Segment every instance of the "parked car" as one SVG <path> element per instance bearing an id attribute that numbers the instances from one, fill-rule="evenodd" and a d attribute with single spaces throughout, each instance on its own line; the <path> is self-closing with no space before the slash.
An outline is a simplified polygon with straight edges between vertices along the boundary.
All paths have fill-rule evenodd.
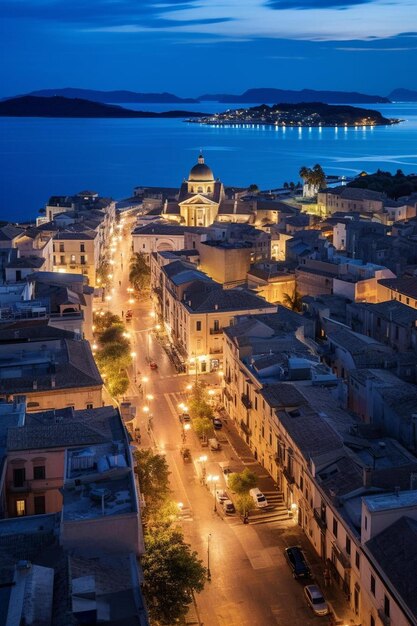
<path id="1" fill-rule="evenodd" d="M 318 585 L 308 585 L 304 587 L 304 592 L 306 600 L 308 604 L 315 614 L 319 616 L 327 615 L 329 612 L 329 608 Z"/>
<path id="2" fill-rule="evenodd" d="M 268 502 L 266 498 L 263 493 L 258 489 L 260 488 L 254 488 L 250 489 L 249 494 L 252 498 L 254 501 L 257 508 L 264 508 L 268 506 Z"/>
<path id="3" fill-rule="evenodd" d="M 226 491 L 221 489 L 217 489 L 219 490 L 216 490 L 216 500 L 221 504 L 225 501 L 229 500 L 229 497 Z"/>
<path id="4" fill-rule="evenodd" d="M 224 500 L 222 504 L 223 509 L 226 515 L 230 515 L 235 513 L 235 507 L 232 501 L 228 499 L 226 500 Z"/>
<path id="5" fill-rule="evenodd" d="M 220 444 L 220 443 L 217 438 L 213 437 L 215 438 L 209 438 L 208 441 L 209 448 L 214 451 L 219 451 L 221 447 Z"/>
<path id="6" fill-rule="evenodd" d="M 310 569 L 307 563 L 303 552 L 301 548 L 297 546 L 287 547 L 284 552 L 293 574 L 293 578 L 309 578 L 311 574 Z"/>
<path id="7" fill-rule="evenodd" d="M 128 322 L 131 321 L 131 320 L 133 316 L 133 311 L 131 310 L 127 310 L 125 318 L 127 323 Z"/>
<path id="8" fill-rule="evenodd" d="M 187 413 L 180 413 L 179 416 L 179 421 L 182 423 L 189 423 L 191 420 L 190 415 Z"/>
<path id="9" fill-rule="evenodd" d="M 158 368 L 158 366 L 156 362 L 154 361 L 150 361 L 150 369 L 153 370 L 157 370 Z"/>
<path id="10" fill-rule="evenodd" d="M 215 430 L 218 430 L 222 429 L 222 421 L 218 418 L 213 418 L 213 426 Z"/>

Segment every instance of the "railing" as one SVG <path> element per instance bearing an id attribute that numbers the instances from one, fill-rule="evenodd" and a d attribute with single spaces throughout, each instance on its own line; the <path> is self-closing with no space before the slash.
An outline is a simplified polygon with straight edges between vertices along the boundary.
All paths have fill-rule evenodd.
<path id="1" fill-rule="evenodd" d="M 283 470 L 283 474 L 288 484 L 294 484 L 295 482 L 295 478 L 287 467 L 284 467 Z"/>
<path id="2" fill-rule="evenodd" d="M 223 329 L 221 328 L 215 329 L 217 328 L 210 328 L 210 335 L 218 335 L 223 333 Z"/>
<path id="3" fill-rule="evenodd" d="M 209 351 L 210 354 L 221 354 L 223 350 L 222 349 L 221 347 L 218 347 L 214 348 L 210 348 Z"/>
<path id="4" fill-rule="evenodd" d="M 246 394 L 242 394 L 241 397 L 241 401 L 244 406 L 248 409 L 251 409 L 252 407 L 252 403 L 248 395 Z"/>
<path id="5" fill-rule="evenodd" d="M 324 514 L 324 517 L 321 508 L 315 508 L 313 512 L 315 520 L 323 532 L 327 527 L 327 522 Z"/>
<path id="6" fill-rule="evenodd" d="M 49 489 L 57 489 L 63 486 L 63 480 L 60 478 L 46 478 L 44 479 L 38 479 L 26 480 L 17 485 L 13 481 L 9 481 L 8 486 L 8 490 L 11 492 L 42 492 Z"/>
<path id="7" fill-rule="evenodd" d="M 391 619 L 390 617 L 386 615 L 384 608 L 379 608 L 378 611 L 378 616 L 383 624 L 385 625 L 383 626 L 391 626 Z"/>

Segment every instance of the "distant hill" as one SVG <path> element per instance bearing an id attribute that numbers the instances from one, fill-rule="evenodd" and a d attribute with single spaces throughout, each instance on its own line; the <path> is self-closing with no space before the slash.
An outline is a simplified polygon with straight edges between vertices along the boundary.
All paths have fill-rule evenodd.
<path id="1" fill-rule="evenodd" d="M 198 97 L 199 101 L 215 101 L 223 103 L 275 103 L 280 102 L 291 103 L 324 102 L 330 104 L 376 103 L 390 103 L 387 97 L 368 95 L 357 92 L 327 91 L 321 91 L 305 89 L 300 91 L 286 90 L 271 88 L 256 88 L 247 90 L 242 95 L 220 94 L 205 94 Z"/>
<path id="2" fill-rule="evenodd" d="M 392 91 L 389 95 L 390 100 L 398 102 L 417 102 L 417 91 L 415 91 L 403 88 L 399 88 Z"/>
<path id="3" fill-rule="evenodd" d="M 50 97 L 22 96 L 0 101 L 0 116 L 7 117 L 38 117 L 61 118 L 177 118 L 202 117 L 204 113 L 181 111 L 172 111 L 157 113 L 146 111 L 135 111 L 115 105 L 105 104 L 77 98 L 67 98 L 59 96 Z"/>
<path id="4" fill-rule="evenodd" d="M 28 95 L 42 97 L 47 97 L 60 96 L 68 98 L 79 98 L 92 101 L 106 103 L 195 103 L 199 101 L 191 98 L 186 99 L 180 98 L 173 94 L 165 92 L 161 93 L 143 93 L 124 90 L 109 91 L 105 91 L 75 88 L 62 88 L 60 89 L 47 89 L 30 92 Z"/>

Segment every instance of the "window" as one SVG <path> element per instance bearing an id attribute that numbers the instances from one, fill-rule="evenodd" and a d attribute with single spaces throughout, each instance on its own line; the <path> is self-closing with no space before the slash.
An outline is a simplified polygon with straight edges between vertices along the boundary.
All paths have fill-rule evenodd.
<path id="1" fill-rule="evenodd" d="M 80 257 L 80 264 L 84 265 L 85 263 L 85 257 L 86 256 L 82 255 Z"/>
<path id="2" fill-rule="evenodd" d="M 390 602 L 389 598 L 385 595 L 384 596 L 384 612 L 387 617 L 390 617 Z"/>
<path id="3" fill-rule="evenodd" d="M 370 584 L 370 588 L 371 592 L 375 597 L 375 589 L 376 585 L 375 578 L 371 573 Z"/>
<path id="4" fill-rule="evenodd" d="M 25 468 L 17 468 L 13 470 L 13 483 L 14 487 L 23 487 L 25 482 L 26 477 L 25 474 Z"/>
<path id="5" fill-rule="evenodd" d="M 85 252 L 85 245 L 84 243 L 80 243 L 80 252 Z"/>
<path id="6" fill-rule="evenodd" d="M 351 553 L 351 541 L 349 537 L 347 535 L 346 538 L 346 542 L 345 546 L 346 552 L 349 556 Z"/>
<path id="7" fill-rule="evenodd" d="M 370 626 L 375 626 L 375 619 L 371 614 L 370 619 Z"/>
<path id="8" fill-rule="evenodd" d="M 201 321 L 196 321 L 196 331 L 201 331 Z"/>
<path id="9" fill-rule="evenodd" d="M 334 517 L 333 520 L 333 534 L 337 539 L 338 529 L 338 523 L 336 519 Z"/>
<path id="10" fill-rule="evenodd" d="M 65 256 L 61 255 L 60 258 L 60 263 L 61 265 L 65 265 Z"/>
<path id="11" fill-rule="evenodd" d="M 217 331 L 219 330 L 219 320 L 214 320 L 214 330 Z"/>
<path id="12" fill-rule="evenodd" d="M 366 531 L 368 527 L 368 519 L 366 515 L 364 517 L 364 527 Z"/>
<path id="13" fill-rule="evenodd" d="M 72 254 L 71 257 L 71 263 L 75 263 L 76 262 L 76 258 L 75 254 Z"/>
<path id="14" fill-rule="evenodd" d="M 256 395 L 254 399 L 255 410 L 257 410 L 258 406 L 258 403 Z"/>
<path id="15" fill-rule="evenodd" d="M 33 478 L 36 480 L 41 480 L 45 479 L 46 474 L 45 471 L 45 466 L 43 465 L 41 466 L 34 466 L 33 471 Z"/>
<path id="16" fill-rule="evenodd" d="M 93 409 L 93 404 L 91 403 L 89 403 L 86 405 L 86 409 Z"/>
<path id="17" fill-rule="evenodd" d="M 17 500 L 16 503 L 16 516 L 23 516 L 26 514 L 25 501 L 26 500 Z"/>
<path id="18" fill-rule="evenodd" d="M 65 251 L 64 246 L 63 242 L 62 244 L 61 242 L 59 245 L 59 250 L 60 252 L 64 252 Z"/>
<path id="19" fill-rule="evenodd" d="M 359 570 L 360 568 L 360 555 L 358 551 L 356 551 L 355 558 L 355 564 L 357 569 Z"/>
<path id="20" fill-rule="evenodd" d="M 45 503 L 45 498 L 44 494 L 39 496 L 35 496 L 34 499 L 34 511 L 35 515 L 38 515 L 45 514 L 46 510 Z"/>

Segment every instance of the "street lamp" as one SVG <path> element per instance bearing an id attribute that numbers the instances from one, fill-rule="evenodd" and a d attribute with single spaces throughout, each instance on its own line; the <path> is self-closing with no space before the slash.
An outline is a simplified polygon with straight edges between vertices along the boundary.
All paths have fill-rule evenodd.
<path id="1" fill-rule="evenodd" d="M 148 383 L 149 379 L 148 377 L 144 376 L 142 378 L 143 388 L 143 392 L 145 396 L 146 393 L 146 384 Z"/>
<path id="2" fill-rule="evenodd" d="M 211 534 L 208 534 L 207 541 L 207 578 L 209 582 L 211 580 L 210 561 L 210 544 Z"/>
<path id="3" fill-rule="evenodd" d="M 217 512 L 216 495 L 216 484 L 219 480 L 219 476 L 217 475 L 210 475 L 207 477 L 207 481 L 212 482 L 214 487 L 213 491 L 214 495 L 214 512 Z"/>
<path id="4" fill-rule="evenodd" d="M 137 382 L 136 373 L 136 359 L 137 353 L 134 351 L 133 350 L 130 354 L 130 357 L 131 355 L 133 362 L 132 360 L 133 365 L 134 375 L 134 380 L 135 384 Z"/>

